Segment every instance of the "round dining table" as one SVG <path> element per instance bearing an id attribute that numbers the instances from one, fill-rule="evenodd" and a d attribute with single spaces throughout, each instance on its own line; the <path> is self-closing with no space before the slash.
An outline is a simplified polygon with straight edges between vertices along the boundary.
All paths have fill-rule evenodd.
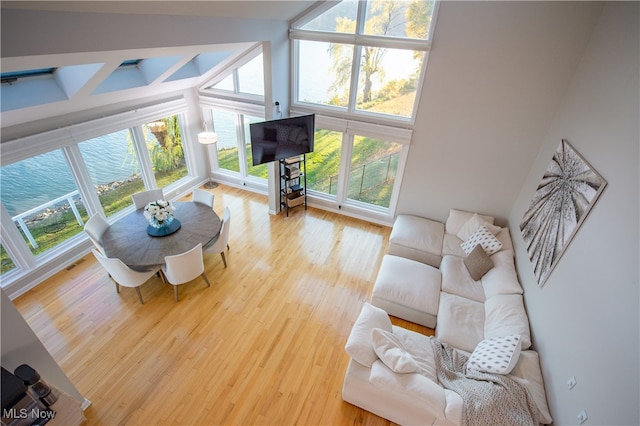
<path id="1" fill-rule="evenodd" d="M 196 202 L 174 202 L 175 211 L 174 216 L 181 224 L 180 228 L 172 234 L 164 236 L 152 236 L 147 233 L 148 221 L 144 216 L 144 209 L 139 209 L 130 213 L 114 222 L 103 234 L 102 241 L 106 256 L 110 258 L 117 258 L 133 269 L 140 270 L 163 264 L 165 256 L 181 254 L 193 248 L 199 243 L 204 246 L 219 235 L 221 227 L 221 220 L 210 206 Z"/>

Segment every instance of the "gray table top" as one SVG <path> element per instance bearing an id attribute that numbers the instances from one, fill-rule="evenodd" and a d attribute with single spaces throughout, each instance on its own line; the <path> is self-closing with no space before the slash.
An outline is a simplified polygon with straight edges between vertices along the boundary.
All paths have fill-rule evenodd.
<path id="1" fill-rule="evenodd" d="M 181 225 L 180 229 L 171 235 L 160 237 L 153 237 L 147 234 L 148 221 L 144 216 L 142 208 L 132 212 L 113 223 L 103 234 L 102 241 L 107 257 L 121 259 L 124 263 L 133 268 L 141 268 L 163 264 L 165 256 L 180 254 L 194 248 L 199 242 L 204 245 L 218 236 L 221 226 L 221 220 L 211 208 L 203 204 L 192 202 L 174 202 L 175 208 L 174 217 L 180 221 Z"/>

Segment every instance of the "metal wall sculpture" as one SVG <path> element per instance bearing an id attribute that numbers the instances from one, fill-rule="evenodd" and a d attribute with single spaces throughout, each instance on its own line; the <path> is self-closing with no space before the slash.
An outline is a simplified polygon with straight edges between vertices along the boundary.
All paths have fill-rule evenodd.
<path id="1" fill-rule="evenodd" d="M 565 250 L 605 187 L 607 183 L 564 138 L 557 149 L 520 224 L 520 228 L 539 286 L 543 285 Z"/>

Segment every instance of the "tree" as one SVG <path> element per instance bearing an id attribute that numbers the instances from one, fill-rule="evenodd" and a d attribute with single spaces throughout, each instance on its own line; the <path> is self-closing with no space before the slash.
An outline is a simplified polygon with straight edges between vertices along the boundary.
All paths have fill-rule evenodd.
<path id="1" fill-rule="evenodd" d="M 430 23 L 433 6 L 433 0 L 415 0 L 408 4 L 401 0 L 373 0 L 368 3 L 367 19 L 364 25 L 364 33 L 368 35 L 389 36 L 408 36 L 414 38 L 426 38 Z M 351 46 L 340 44 L 332 43 L 328 49 L 332 59 L 335 78 L 330 88 L 333 93 L 333 103 L 347 105 L 353 57 Z M 375 76 L 384 79 L 384 69 L 381 64 L 388 49 L 372 46 L 355 47 L 360 50 L 360 66 L 359 83 L 362 90 L 362 96 L 358 102 L 365 104 L 373 100 L 373 81 Z M 336 23 L 336 32 L 345 33 L 355 33 L 356 21 L 341 16 Z"/>

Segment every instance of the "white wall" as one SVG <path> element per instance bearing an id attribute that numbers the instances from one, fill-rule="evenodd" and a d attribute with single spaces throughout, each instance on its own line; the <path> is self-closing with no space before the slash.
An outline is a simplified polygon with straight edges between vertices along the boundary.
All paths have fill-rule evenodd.
<path id="1" fill-rule="evenodd" d="M 589 415 L 588 424 L 640 424 L 639 402 L 639 258 L 639 175 L 640 59 L 639 2 L 607 2 L 582 59 L 549 129 L 509 217 L 509 222 L 517 253 L 517 262 L 531 324 L 535 348 L 540 352 L 549 403 L 556 424 L 575 424 L 577 414 L 584 408 Z M 519 230 L 519 222 L 561 138 L 566 138 L 607 181 L 608 185 L 543 287 L 538 287 Z M 565 382 L 572 376 L 577 378 L 577 386 L 569 391 Z"/>
<path id="2" fill-rule="evenodd" d="M 580 58 L 602 5 L 596 2 L 483 2 L 445 1 L 440 4 L 432 50 L 429 62 L 398 206 L 398 213 L 413 213 L 444 221 L 451 207 L 484 212 L 505 220 L 523 183 L 568 82 Z"/>
<path id="3" fill-rule="evenodd" d="M 77 401 L 86 407 L 89 403 L 62 370 L 21 315 L 4 291 L 1 289 L 1 309 L 2 313 L 1 342 L 2 351 L 1 360 L 2 366 L 11 372 L 17 367 L 23 364 L 28 364 L 38 372 L 44 380 L 62 390 Z"/>

